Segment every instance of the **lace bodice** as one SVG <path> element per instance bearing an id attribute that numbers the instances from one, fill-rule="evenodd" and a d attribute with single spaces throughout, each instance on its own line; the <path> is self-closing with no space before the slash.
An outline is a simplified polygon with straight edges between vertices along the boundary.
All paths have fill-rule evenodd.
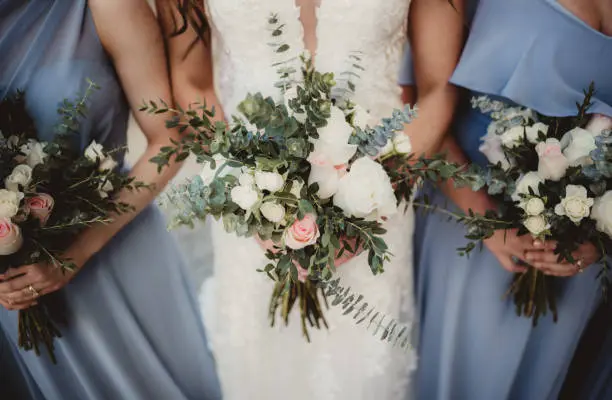
<path id="1" fill-rule="evenodd" d="M 338 75 L 351 69 L 349 54 L 356 52 L 362 53 L 361 65 L 366 71 L 360 71 L 354 100 L 372 113 L 374 117 L 387 116 L 393 108 L 401 108 L 400 91 L 396 83 L 405 37 L 407 16 L 410 0 L 322 0 L 317 12 L 317 34 L 316 67 L 323 72 L 333 72 Z M 271 38 L 267 19 L 272 13 L 277 14 L 281 23 L 285 24 L 283 39 L 290 47 L 289 56 L 297 56 L 304 48 L 302 24 L 299 20 L 300 10 L 292 0 L 207 0 L 207 11 L 213 30 L 213 45 L 216 55 L 215 74 L 218 96 L 228 115 L 234 113 L 237 105 L 247 92 L 261 92 L 267 95 L 277 95 L 273 84 L 278 80 L 272 64 L 280 60 L 269 45 Z M 284 52 L 283 59 L 289 58 Z"/>

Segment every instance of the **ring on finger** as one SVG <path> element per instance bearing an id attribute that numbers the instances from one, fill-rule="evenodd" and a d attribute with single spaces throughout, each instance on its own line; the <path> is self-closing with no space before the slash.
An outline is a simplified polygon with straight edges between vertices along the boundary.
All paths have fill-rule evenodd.
<path id="1" fill-rule="evenodd" d="M 26 289 L 28 293 L 33 297 L 31 298 L 36 298 L 39 296 L 39 292 L 31 285 L 29 285 Z"/>
<path id="2" fill-rule="evenodd" d="M 583 261 L 582 259 L 578 259 L 575 264 L 576 269 L 578 273 L 580 273 L 584 272 L 584 268 Z"/>

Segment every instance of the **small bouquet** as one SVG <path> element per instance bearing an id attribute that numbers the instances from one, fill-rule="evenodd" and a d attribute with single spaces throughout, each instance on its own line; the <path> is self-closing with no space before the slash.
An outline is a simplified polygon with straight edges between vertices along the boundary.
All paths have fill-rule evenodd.
<path id="1" fill-rule="evenodd" d="M 610 248 L 612 231 L 612 139 L 610 119 L 601 117 L 591 118 L 587 113 L 594 90 L 592 85 L 586 93 L 584 102 L 578 105 L 577 117 L 556 118 L 546 117 L 526 108 L 509 106 L 484 96 L 473 99 L 473 106 L 490 115 L 493 120 L 480 148 L 491 164 L 484 171 L 472 165 L 471 173 L 475 191 L 486 185 L 489 194 L 498 200 L 499 210 L 490 212 L 483 216 L 472 214 L 460 218 L 468 227 L 468 238 L 473 240 L 459 252 L 468 253 L 477 246 L 475 242 L 488 238 L 498 229 L 518 229 L 519 235 L 528 234 L 538 239 L 555 241 L 559 260 L 577 264 L 579 269 L 581 261 L 573 256 L 579 245 L 589 241 L 595 245 L 603 256 L 600 276 L 604 289 L 608 286 L 606 251 Z M 555 283 L 557 279 L 527 265 L 527 272 L 516 274 L 508 293 L 513 295 L 517 314 L 531 318 L 534 324 L 550 310 L 556 322 L 557 317 Z"/>
<path id="2" fill-rule="evenodd" d="M 170 113 L 169 127 L 178 127 L 183 134 L 182 140 L 165 149 L 152 160 L 162 169 L 173 157 L 180 161 L 194 153 L 199 163 L 208 163 L 215 176 L 208 180 L 198 176 L 170 191 L 164 201 L 177 208 L 174 223 L 191 225 L 194 219 L 204 220 L 209 215 L 223 222 L 225 229 L 240 236 L 256 236 L 274 244 L 274 250 L 266 253 L 271 262 L 260 269 L 275 281 L 269 312 L 273 325 L 278 312 L 287 324 L 291 307 L 299 306 L 303 333 L 308 340 L 308 326 L 327 326 L 319 294 L 325 299 L 325 289 L 335 269 L 335 260 L 346 253 L 367 252 L 369 265 L 373 274 L 383 273 L 385 261 L 390 255 L 384 239 L 383 221 L 398 212 L 398 205 L 404 200 L 410 201 L 414 182 L 421 178 L 436 180 L 457 175 L 461 169 L 438 158 L 416 160 L 412 155 L 409 138 L 401 132 L 416 114 L 408 105 L 403 111 L 395 110 L 391 117 L 374 122 L 367 111 L 350 100 L 355 85 L 350 79 L 337 84 L 333 74 L 316 71 L 308 54 L 303 54 L 300 78 L 295 78 L 296 71 L 279 62 L 279 95 L 276 100 L 258 93 L 249 95 L 241 102 L 230 126 L 223 123 L 212 124 L 210 119 L 215 113 L 204 105 L 186 110 L 171 108 L 151 102 L 141 109 L 153 113 Z M 365 315 L 368 307 L 362 297 L 354 296 L 345 302 L 346 308 Z M 269 20 L 274 37 L 279 37 L 282 27 L 273 15 Z M 281 53 L 289 47 L 279 42 L 274 51 Z M 353 62 L 358 63 L 359 57 L 353 54 Z"/>
<path id="3" fill-rule="evenodd" d="M 0 101 L 0 195 L 0 272 L 4 273 L 7 269 L 35 263 L 45 263 L 51 268 L 60 268 L 65 271 L 72 271 L 75 267 L 71 260 L 63 258 L 63 253 L 83 229 L 94 224 L 111 222 L 112 215 L 131 211 L 130 205 L 114 200 L 115 193 L 124 189 L 139 189 L 147 186 L 116 170 L 117 164 L 110 153 L 94 140 L 83 153 L 77 150 L 73 144 L 78 137 L 79 118 L 87 113 L 86 101 L 95 86 L 92 82 L 85 95 L 75 103 L 65 100 L 59 111 L 63 121 L 57 126 L 55 138 L 49 142 L 40 141 L 34 124 L 26 109 L 23 93 L 16 93 Z M 39 356 L 41 343 L 45 346 L 51 359 L 55 363 L 53 339 L 61 336 L 46 301 L 47 297 L 43 296 L 37 305 L 19 312 L 19 346 L 25 350 L 34 350 Z M 31 286 L 26 288 L 35 298 L 40 294 Z"/>

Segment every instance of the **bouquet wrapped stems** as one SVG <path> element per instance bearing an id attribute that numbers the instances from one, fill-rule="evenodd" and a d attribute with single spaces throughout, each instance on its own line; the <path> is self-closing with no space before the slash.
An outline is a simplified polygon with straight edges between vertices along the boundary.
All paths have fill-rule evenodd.
<path id="1" fill-rule="evenodd" d="M 38 304 L 19 312 L 18 323 L 18 346 L 26 351 L 34 350 L 37 356 L 41 355 L 40 345 L 44 346 L 53 364 L 58 364 L 55 355 L 54 339 L 62 337 L 61 333 L 54 323 L 45 305 Z"/>
<path id="2" fill-rule="evenodd" d="M 555 290 L 555 282 L 554 277 L 548 276 L 539 270 L 529 265 L 525 265 L 528 269 L 524 272 L 514 274 L 511 285 L 505 295 L 513 295 L 516 313 L 516 315 L 532 319 L 533 326 L 537 325 L 539 318 L 545 316 L 549 310 L 552 315 L 554 322 L 557 322 L 558 317 Z"/>

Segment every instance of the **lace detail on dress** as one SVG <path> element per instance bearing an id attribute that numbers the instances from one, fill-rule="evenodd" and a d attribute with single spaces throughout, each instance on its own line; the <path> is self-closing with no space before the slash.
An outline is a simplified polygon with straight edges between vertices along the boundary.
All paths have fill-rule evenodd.
<path id="1" fill-rule="evenodd" d="M 254 399 L 273 400 L 286 398 L 332 400 L 380 398 L 386 400 L 409 398 L 411 373 L 416 363 L 416 357 L 377 339 L 336 308 L 329 309 L 326 315 L 331 329 L 311 332 L 312 343 L 306 343 L 301 334 L 298 309 L 294 310 L 290 325 L 270 328 L 267 313 L 272 284 L 268 277 L 254 271 L 266 264 L 266 258 L 256 242 L 225 233 L 220 222 L 212 225 L 216 275 L 203 292 L 203 305 L 225 397 L 230 400 Z M 388 116 L 394 108 L 401 108 L 400 91 L 396 81 L 402 55 L 409 0 L 322 0 L 317 17 L 317 51 L 315 62 L 318 70 L 340 74 L 351 68 L 349 55 L 360 51 L 362 68 L 353 99 L 378 118 Z M 277 97 L 278 91 L 273 85 L 278 79 L 272 64 L 278 60 L 268 45 L 271 41 L 267 21 L 272 12 L 285 24 L 283 40 L 292 48 L 281 56 L 285 59 L 298 56 L 303 48 L 303 29 L 299 17 L 300 11 L 291 0 L 207 0 L 207 9 L 212 26 L 217 89 L 219 98 L 227 115 L 235 114 L 236 106 L 248 92 L 258 92 Z M 339 268 L 338 274 L 343 284 L 362 294 L 379 311 L 410 325 L 414 319 L 412 261 L 413 210 L 409 207 L 405 214 L 400 214 L 386 223 L 388 232 L 385 238 L 394 256 L 380 276 L 373 277 L 364 254 Z"/>

